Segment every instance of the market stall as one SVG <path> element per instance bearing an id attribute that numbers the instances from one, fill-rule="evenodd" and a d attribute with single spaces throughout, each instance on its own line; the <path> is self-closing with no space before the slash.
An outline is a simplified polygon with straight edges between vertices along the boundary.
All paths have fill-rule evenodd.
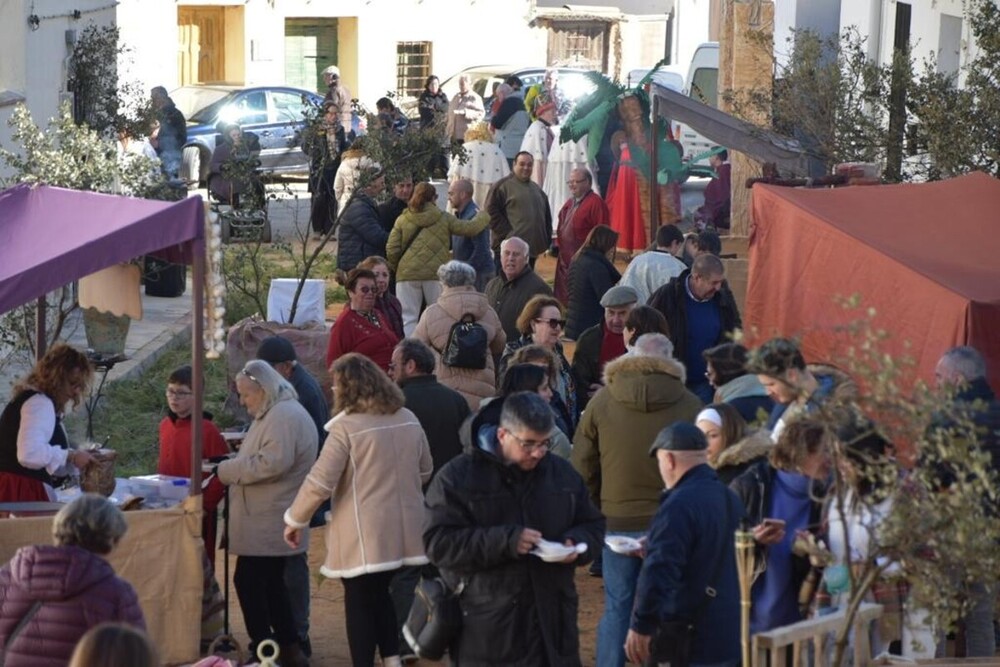
<path id="1" fill-rule="evenodd" d="M 892 334 L 884 349 L 895 356 L 906 354 L 915 360 L 917 377 L 933 383 L 935 365 L 946 348 L 971 344 L 987 359 L 992 387 L 1000 391 L 1000 291 L 1000 237 L 996 212 L 1000 204 L 1000 180 L 979 172 L 932 183 L 811 189 L 754 184 L 752 195 L 753 232 L 750 247 L 750 268 L 744 322 L 750 338 L 765 339 L 774 335 L 801 336 L 804 356 L 812 362 L 836 363 L 836 329 L 857 316 L 837 306 L 835 298 L 860 294 L 862 307 L 875 309 L 877 325 Z"/>
<path id="2" fill-rule="evenodd" d="M 171 262 L 193 265 L 193 313 L 204 311 L 205 235 L 204 209 L 200 196 L 176 202 L 155 201 L 42 186 L 19 185 L 0 193 L 0 312 L 6 312 L 100 269 L 150 254 Z M 193 465 L 191 496 L 173 508 L 126 512 L 130 530 L 110 560 L 118 574 L 130 582 L 137 590 L 150 634 L 168 665 L 198 658 L 202 598 L 200 469 Z M 8 561 L 19 546 L 51 542 L 51 517 L 0 519 L 0 558 Z M 195 316 L 192 320 L 192 365 L 196 378 L 203 374 L 203 318 Z M 202 449 L 201 420 L 193 420 L 192 460 L 201 460 Z M 194 383 L 194 414 L 201 414 L 203 402 L 201 383 Z"/>

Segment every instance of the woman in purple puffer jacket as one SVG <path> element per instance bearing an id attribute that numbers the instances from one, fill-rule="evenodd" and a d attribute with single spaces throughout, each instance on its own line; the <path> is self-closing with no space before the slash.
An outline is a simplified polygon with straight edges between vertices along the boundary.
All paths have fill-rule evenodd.
<path id="1" fill-rule="evenodd" d="M 84 494 L 61 509 L 53 521 L 53 546 L 30 546 L 20 548 L 8 564 L 0 570 L 0 645 L 6 649 L 5 667 L 64 667 L 69 661 L 79 639 L 92 627 L 104 622 L 123 622 L 145 630 L 145 622 L 136 593 L 130 584 L 117 576 L 105 557 L 111 553 L 126 532 L 127 526 L 123 514 L 108 499 L 92 494 Z"/>

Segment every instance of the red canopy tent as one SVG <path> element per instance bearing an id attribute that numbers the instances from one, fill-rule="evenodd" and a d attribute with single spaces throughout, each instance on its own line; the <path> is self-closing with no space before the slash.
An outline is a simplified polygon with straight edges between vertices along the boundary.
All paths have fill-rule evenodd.
<path id="1" fill-rule="evenodd" d="M 97 270 L 147 254 L 193 265 L 193 313 L 202 313 L 205 259 L 204 209 L 200 196 L 176 202 L 165 202 L 40 186 L 19 185 L 0 193 L 0 312 L 6 312 Z M 117 571 L 137 588 L 151 637 L 158 643 L 163 659 L 170 664 L 197 658 L 201 609 L 202 579 L 200 535 L 200 498 L 193 497 L 177 508 L 127 513 L 130 531 L 111 559 Z M 50 541 L 51 516 L 0 521 L 0 559 L 10 558 L 17 546 Z M 192 364 L 195 377 L 201 377 L 203 365 L 203 318 L 192 317 Z M 202 421 L 193 420 L 192 461 L 202 460 Z M 196 464 L 193 468 L 191 492 L 194 497 L 201 494 L 201 470 Z M 201 383 L 194 382 L 194 414 L 201 414 L 203 401 Z"/>
<path id="2" fill-rule="evenodd" d="M 1000 189 L 1000 181 L 980 172 L 945 181 L 885 186 L 864 186 L 818 190 L 755 185 L 752 192 L 752 228 L 745 324 L 755 339 L 777 335 L 800 336 L 807 361 L 837 363 L 832 328 L 846 323 L 848 316 L 835 302 L 835 298 L 860 294 L 863 306 L 876 308 L 876 325 L 892 334 L 886 351 L 914 357 L 920 377 L 931 382 L 935 364 L 944 350 L 955 345 L 973 345 L 987 358 L 994 390 L 1000 390 Z"/>

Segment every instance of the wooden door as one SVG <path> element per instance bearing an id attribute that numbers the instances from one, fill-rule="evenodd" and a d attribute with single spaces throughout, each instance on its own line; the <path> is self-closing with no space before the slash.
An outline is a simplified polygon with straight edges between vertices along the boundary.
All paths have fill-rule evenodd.
<path id="1" fill-rule="evenodd" d="M 180 6 L 178 10 L 179 48 L 179 76 L 181 85 L 217 82 L 225 82 L 225 27 L 224 8 L 220 6 Z"/>
<path id="2" fill-rule="evenodd" d="M 338 65 L 337 18 L 290 18 L 285 20 L 285 85 L 317 91 L 326 93 L 326 86 L 321 73 L 328 65 Z"/>

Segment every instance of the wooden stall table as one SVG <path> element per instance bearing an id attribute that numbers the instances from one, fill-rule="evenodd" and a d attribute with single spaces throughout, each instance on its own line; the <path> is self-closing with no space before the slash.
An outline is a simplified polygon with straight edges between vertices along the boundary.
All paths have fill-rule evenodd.
<path id="1" fill-rule="evenodd" d="M 203 590 L 201 519 L 201 496 L 189 496 L 177 505 L 168 508 L 124 512 L 129 529 L 116 549 L 108 558 L 116 573 L 131 584 L 137 592 L 150 636 L 157 646 L 164 664 L 190 663 L 198 659 L 201 625 L 201 606 Z M 5 503 L 0 509 L 20 518 L 0 519 L 0 562 L 8 562 L 19 547 L 38 544 L 51 545 L 53 515 L 62 507 L 62 503 Z"/>

